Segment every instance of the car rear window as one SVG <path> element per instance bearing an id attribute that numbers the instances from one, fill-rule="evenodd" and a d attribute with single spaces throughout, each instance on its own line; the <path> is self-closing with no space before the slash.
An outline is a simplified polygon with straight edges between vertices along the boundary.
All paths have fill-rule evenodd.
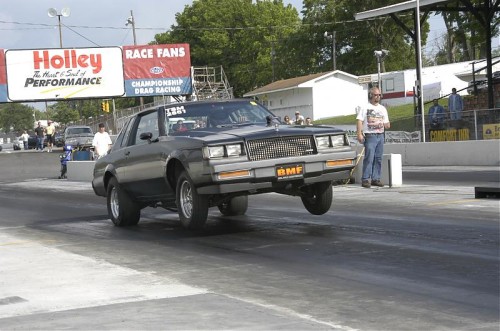
<path id="1" fill-rule="evenodd" d="M 68 135 L 86 134 L 92 134 L 92 130 L 89 128 L 72 128 L 68 129 Z"/>

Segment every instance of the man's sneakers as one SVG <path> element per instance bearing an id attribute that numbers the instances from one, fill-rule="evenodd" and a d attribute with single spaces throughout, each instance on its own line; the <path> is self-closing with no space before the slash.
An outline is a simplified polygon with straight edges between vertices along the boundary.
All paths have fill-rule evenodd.
<path id="1" fill-rule="evenodd" d="M 363 180 L 361 186 L 364 188 L 371 188 L 372 184 L 374 186 L 380 187 L 384 187 L 384 184 L 379 180 L 375 180 L 371 181 L 371 182 L 367 180 Z"/>

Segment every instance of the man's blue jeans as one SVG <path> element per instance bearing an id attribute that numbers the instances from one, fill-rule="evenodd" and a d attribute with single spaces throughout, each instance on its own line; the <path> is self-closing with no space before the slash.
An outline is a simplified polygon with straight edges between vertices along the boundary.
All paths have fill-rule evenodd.
<path id="1" fill-rule="evenodd" d="M 36 149 L 39 150 L 37 149 L 43 150 L 44 146 L 43 144 L 44 138 L 42 137 L 37 137 L 37 144 Z"/>
<path id="2" fill-rule="evenodd" d="M 460 120 L 462 114 L 460 110 L 456 110 L 458 111 L 450 111 L 450 119 L 453 120 Z"/>
<path id="3" fill-rule="evenodd" d="M 366 134 L 364 143 L 365 149 L 365 153 L 363 161 L 362 176 L 362 181 L 369 181 L 370 179 L 373 181 L 381 179 L 381 172 L 382 164 L 384 141 L 385 137 L 383 133 L 379 134 Z"/>

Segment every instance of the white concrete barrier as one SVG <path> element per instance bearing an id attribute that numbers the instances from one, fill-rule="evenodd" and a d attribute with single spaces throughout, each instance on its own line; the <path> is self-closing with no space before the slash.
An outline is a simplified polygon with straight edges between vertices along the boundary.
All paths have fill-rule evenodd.
<path id="1" fill-rule="evenodd" d="M 400 187 L 403 185 L 402 178 L 402 159 L 400 154 L 384 154 L 382 162 L 382 174 L 381 181 L 386 185 L 392 187 Z M 361 184 L 363 160 L 362 156 L 354 172 L 355 183 Z"/>
<path id="2" fill-rule="evenodd" d="M 93 178 L 93 173 L 95 162 L 93 161 L 67 161 L 67 179 L 75 181 L 82 181 L 91 182 Z"/>

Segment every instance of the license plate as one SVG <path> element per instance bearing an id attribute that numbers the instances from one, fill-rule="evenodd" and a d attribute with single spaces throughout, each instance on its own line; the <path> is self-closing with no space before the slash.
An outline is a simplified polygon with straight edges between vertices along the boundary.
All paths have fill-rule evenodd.
<path id="1" fill-rule="evenodd" d="M 293 179 L 302 178 L 304 173 L 304 165 L 302 164 L 288 164 L 290 165 L 286 165 L 276 166 L 275 170 L 276 176 L 278 180 Z"/>

